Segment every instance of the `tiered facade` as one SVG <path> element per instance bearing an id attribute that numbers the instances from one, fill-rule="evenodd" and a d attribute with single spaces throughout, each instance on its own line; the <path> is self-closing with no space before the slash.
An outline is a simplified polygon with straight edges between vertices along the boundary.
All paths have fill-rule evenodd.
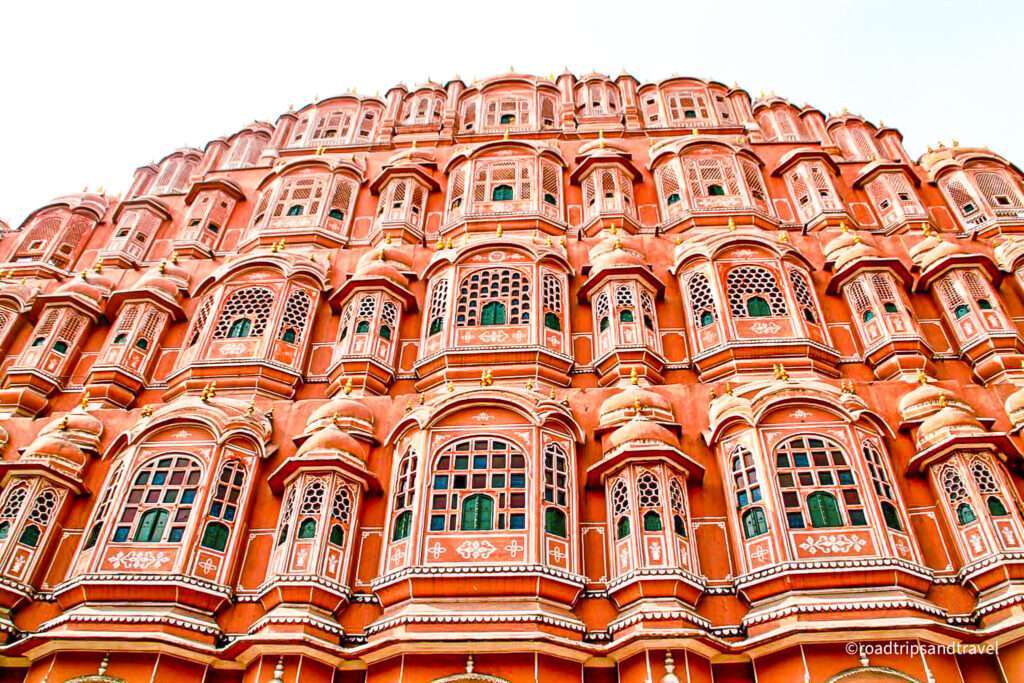
<path id="1" fill-rule="evenodd" d="M 894 128 L 688 77 L 643 84 L 628 74 L 537 77 L 511 73 L 481 81 L 394 87 L 382 98 L 332 97 L 139 168 L 123 197 L 91 192 L 63 196 L 33 212 L 0 242 L 0 471 L 0 681 L 220 681 L 242 683 L 621 681 L 1013 681 L 1024 677 L 1024 524 L 1021 429 L 1024 425 L 1024 196 L 1021 170 L 988 149 L 944 145 L 913 161 Z M 848 645 L 972 646 L 980 652 L 870 653 Z"/>

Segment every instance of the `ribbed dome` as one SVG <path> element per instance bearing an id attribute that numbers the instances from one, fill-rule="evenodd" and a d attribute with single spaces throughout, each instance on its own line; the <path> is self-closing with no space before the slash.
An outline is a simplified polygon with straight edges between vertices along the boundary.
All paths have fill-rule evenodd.
<path id="1" fill-rule="evenodd" d="M 83 274 L 66 282 L 56 289 L 54 293 L 75 295 L 86 298 L 97 304 L 101 303 L 105 295 L 110 291 L 112 284 L 108 278 L 97 274 Z"/>
<path id="2" fill-rule="evenodd" d="M 632 414 L 636 406 L 664 412 L 672 419 L 674 415 L 669 401 L 656 392 L 635 385 L 614 394 L 602 402 L 599 412 L 601 424 L 612 422 L 624 412 Z"/>
<path id="3" fill-rule="evenodd" d="M 841 233 L 836 237 L 826 243 L 823 249 L 826 261 L 833 261 L 837 258 L 838 253 L 852 246 L 857 243 L 857 238 L 854 233 L 846 231 Z"/>
<path id="4" fill-rule="evenodd" d="M 953 254 L 960 253 L 961 249 L 955 244 L 948 242 L 933 234 L 923 240 L 909 249 L 909 254 L 913 262 L 919 267 L 924 269 L 944 257 Z"/>
<path id="5" fill-rule="evenodd" d="M 397 267 L 385 261 L 369 261 L 365 265 L 361 264 L 353 275 L 354 279 L 384 278 L 393 282 L 403 288 L 408 288 L 409 284 L 408 278 L 399 271 Z"/>
<path id="6" fill-rule="evenodd" d="M 173 299 L 177 297 L 182 289 L 187 288 L 189 280 L 189 273 L 179 266 L 165 261 L 160 265 L 147 271 L 134 285 L 134 289 L 146 289 L 158 291 Z"/>
<path id="7" fill-rule="evenodd" d="M 732 411 L 737 410 L 745 412 L 749 412 L 750 408 L 750 404 L 747 400 L 734 395 L 730 393 L 725 393 L 711 401 L 709 409 L 709 422 L 713 425 L 717 424 L 723 416 Z"/>
<path id="8" fill-rule="evenodd" d="M 835 266 L 836 270 L 841 270 L 849 264 L 863 258 L 870 257 L 879 257 L 879 252 L 875 248 L 862 242 L 858 242 L 847 248 L 846 248 L 836 255 L 835 260 Z"/>
<path id="9" fill-rule="evenodd" d="M 679 449 L 679 444 L 678 440 L 673 433 L 664 427 L 643 417 L 637 416 L 616 429 L 608 438 L 608 443 L 611 448 L 616 448 L 628 443 L 640 441 L 661 443 Z"/>
<path id="10" fill-rule="evenodd" d="M 57 466 L 78 474 L 88 461 L 86 454 L 72 442 L 55 436 L 39 436 L 31 443 L 22 455 L 22 460 L 53 460 Z"/>
<path id="11" fill-rule="evenodd" d="M 76 409 L 44 426 L 39 433 L 40 437 L 48 436 L 57 438 L 63 441 L 71 441 L 81 446 L 93 449 L 97 449 L 103 430 L 103 424 L 99 419 L 80 408 Z"/>
<path id="12" fill-rule="evenodd" d="M 1024 425 L 1024 387 L 1018 389 L 1007 398 L 1004 405 L 1006 411 L 1009 416 L 1014 427 L 1019 427 Z"/>
<path id="13" fill-rule="evenodd" d="M 933 414 L 942 408 L 944 404 L 954 404 L 966 407 L 952 392 L 937 385 L 923 382 L 901 397 L 898 407 L 903 420 L 918 420 Z"/>
<path id="14" fill-rule="evenodd" d="M 354 420 L 372 425 L 375 423 L 372 411 L 362 402 L 345 396 L 332 400 L 316 409 L 307 420 L 307 427 L 312 427 L 317 424 L 326 421 L 334 421 L 335 416 L 340 420 Z"/>
<path id="15" fill-rule="evenodd" d="M 368 453 L 367 447 L 356 439 L 340 429 L 330 426 L 317 432 L 302 444 L 297 453 L 297 457 L 302 458 L 316 453 L 329 452 L 337 452 L 365 461 Z"/>
<path id="16" fill-rule="evenodd" d="M 596 257 L 591 257 L 592 273 L 597 273 L 609 269 L 617 267 L 629 267 L 644 266 L 644 261 L 640 255 L 630 250 L 620 249 L 606 252 Z"/>
<path id="17" fill-rule="evenodd" d="M 966 433 L 984 433 L 985 430 L 973 414 L 957 406 L 946 406 L 922 422 L 919 428 L 917 436 L 918 447 L 928 446 L 955 435 Z"/>

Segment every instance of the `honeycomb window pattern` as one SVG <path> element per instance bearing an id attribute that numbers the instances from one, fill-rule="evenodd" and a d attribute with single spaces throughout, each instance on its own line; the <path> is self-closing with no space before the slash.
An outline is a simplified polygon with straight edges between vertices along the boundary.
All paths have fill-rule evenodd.
<path id="1" fill-rule="evenodd" d="M 456 314 L 456 324 L 460 327 L 476 326 L 482 324 L 481 313 L 484 306 L 492 302 L 500 302 L 506 312 L 506 324 L 513 325 L 530 323 L 529 284 L 525 276 L 517 270 L 501 268 L 495 269 L 478 270 L 465 278 L 460 288 Z"/>
<path id="2" fill-rule="evenodd" d="M 243 318 L 248 319 L 252 323 L 248 336 L 259 337 L 264 333 L 274 299 L 273 293 L 268 289 L 260 287 L 251 287 L 236 291 L 228 299 L 222 311 L 217 323 L 214 334 L 214 339 L 222 339 L 227 338 L 234 322 Z"/>
<path id="3" fill-rule="evenodd" d="M 747 299 L 756 296 L 763 297 L 767 300 L 772 317 L 781 317 L 787 315 L 787 309 L 784 298 L 773 273 L 764 267 L 756 266 L 739 266 L 730 270 L 727 279 L 727 288 L 731 313 L 734 317 L 741 318 L 749 317 L 747 306 Z"/>

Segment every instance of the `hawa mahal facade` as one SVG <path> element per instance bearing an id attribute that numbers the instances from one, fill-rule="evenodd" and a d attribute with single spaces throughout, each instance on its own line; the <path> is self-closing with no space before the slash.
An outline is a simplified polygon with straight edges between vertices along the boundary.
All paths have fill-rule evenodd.
<path id="1" fill-rule="evenodd" d="M 511 73 L 484 80 L 394 87 L 383 97 L 334 96 L 140 167 L 123 197 L 88 191 L 57 198 L 4 231 L 0 247 L 0 632 L 0 680 L 36 683 L 170 681 L 249 683 L 697 682 L 1012 681 L 1024 677 L 1024 441 L 1024 198 L 1021 169 L 989 149 L 942 145 L 913 160 L 893 127 L 689 77 L 643 84 L 628 74 L 540 77 Z M 885 642 L 921 652 L 876 654 L 858 647 Z"/>

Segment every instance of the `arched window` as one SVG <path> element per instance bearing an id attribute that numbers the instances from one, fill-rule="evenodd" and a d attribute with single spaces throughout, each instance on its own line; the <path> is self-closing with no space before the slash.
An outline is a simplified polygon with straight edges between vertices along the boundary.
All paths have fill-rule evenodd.
<path id="1" fill-rule="evenodd" d="M 558 331 L 561 330 L 562 296 L 562 286 L 558 276 L 552 273 L 546 273 L 543 277 L 542 295 L 544 311 L 544 324 L 546 328 Z"/>
<path id="2" fill-rule="evenodd" d="M 683 537 L 687 536 L 686 514 L 685 501 L 685 494 L 683 488 L 678 479 L 674 478 L 670 482 L 669 491 L 670 505 L 673 517 L 673 530 L 676 535 Z"/>
<path id="3" fill-rule="evenodd" d="M 971 462 L 970 469 L 979 493 L 984 497 L 989 512 L 994 516 L 1004 516 L 1009 513 L 1001 498 L 1002 493 L 993 473 L 987 464 L 980 459 L 976 459 Z"/>
<path id="4" fill-rule="evenodd" d="M 316 537 L 317 519 L 323 509 L 326 493 L 324 483 L 318 479 L 308 483 L 305 489 L 299 511 L 298 539 L 308 539 Z"/>
<path id="5" fill-rule="evenodd" d="M 233 337 L 263 336 L 275 297 L 271 290 L 261 287 L 248 287 L 234 292 L 227 300 L 221 312 L 213 336 L 214 340 Z"/>
<path id="6" fill-rule="evenodd" d="M 514 198 L 514 192 L 512 186 L 504 184 L 498 185 L 493 188 L 491 197 L 492 201 L 512 201 Z"/>
<path id="7" fill-rule="evenodd" d="M 36 547 L 41 534 L 41 530 L 47 527 L 50 523 L 59 499 L 55 490 L 49 488 L 42 491 L 35 499 L 27 517 L 27 524 L 19 538 L 19 542 L 30 547 Z"/>
<path id="8" fill-rule="evenodd" d="M 643 322 L 645 328 L 652 331 L 655 329 L 655 322 L 656 315 L 653 301 L 649 293 L 645 290 L 641 290 L 640 294 Z"/>
<path id="9" fill-rule="evenodd" d="M 213 303 L 213 296 L 208 296 L 199 308 L 194 318 L 191 331 L 188 337 L 188 346 L 191 347 L 197 343 L 203 332 L 206 324 L 207 319 L 211 311 Z"/>
<path id="10" fill-rule="evenodd" d="M 113 536 L 113 542 L 127 542 L 131 537 L 137 542 L 178 542 L 183 538 L 198 491 L 202 470 L 196 458 L 185 455 L 174 455 L 150 459 L 137 471 L 120 512 Z"/>
<path id="11" fill-rule="evenodd" d="M 817 319 L 813 297 L 805 275 L 794 268 L 790 268 L 789 273 L 790 279 L 793 286 L 796 300 L 806 321 L 812 323 L 816 323 Z"/>
<path id="12" fill-rule="evenodd" d="M 867 520 L 853 470 L 841 448 L 831 440 L 817 437 L 798 436 L 789 439 L 778 445 L 774 454 L 777 477 L 789 528 L 800 529 L 807 527 L 805 515 L 809 515 L 812 527 L 846 526 L 839 503 L 840 498 L 851 526 L 866 526 Z"/>
<path id="13" fill-rule="evenodd" d="M 742 523 L 745 538 L 749 539 L 767 533 L 768 529 L 766 518 L 762 508 L 757 507 L 747 510 L 742 517 Z"/>
<path id="14" fill-rule="evenodd" d="M 431 300 L 431 304 L 428 318 L 429 322 L 428 329 L 428 336 L 432 336 L 442 331 L 445 318 L 447 314 L 448 292 L 448 279 L 442 279 L 435 284 Z"/>
<path id="15" fill-rule="evenodd" d="M 290 293 L 286 302 L 279 330 L 279 335 L 282 340 L 291 343 L 298 343 L 301 339 L 307 323 L 311 306 L 311 301 L 307 291 L 300 289 L 295 289 Z"/>
<path id="16" fill-rule="evenodd" d="M 53 350 L 57 353 L 62 355 L 66 353 L 68 349 L 68 343 L 62 340 L 56 342 L 53 346 Z"/>
<path id="17" fill-rule="evenodd" d="M 343 546 L 346 533 L 351 520 L 353 504 L 352 495 L 347 485 L 343 483 L 338 486 L 331 507 L 331 516 L 328 542 L 339 547 Z"/>
<path id="18" fill-rule="evenodd" d="M 0 541 L 5 539 L 9 536 L 11 526 L 20 514 L 28 494 L 28 488 L 24 485 L 12 487 L 7 493 L 7 497 L 3 507 L 0 511 Z"/>
<path id="19" fill-rule="evenodd" d="M 473 494 L 463 499 L 461 515 L 461 530 L 468 531 L 488 531 L 493 529 L 493 513 L 494 501 L 490 496 L 483 494 Z"/>
<path id="20" fill-rule="evenodd" d="M 712 324 L 715 320 L 715 303 L 709 281 L 706 275 L 702 273 L 695 273 L 690 278 L 688 284 L 689 301 L 693 317 L 697 322 L 699 327 L 705 327 Z"/>
<path id="21" fill-rule="evenodd" d="M 600 332 L 606 331 L 610 325 L 610 300 L 607 293 L 602 292 L 598 297 L 596 303 L 596 315 L 598 319 L 598 327 Z"/>
<path id="22" fill-rule="evenodd" d="M 525 529 L 527 525 L 526 504 L 526 463 L 524 454 L 517 446 L 503 439 L 483 437 L 459 441 L 444 448 L 434 461 L 429 527 L 431 531 L 484 530 L 484 523 L 491 524 L 485 529 Z"/>
<path id="23" fill-rule="evenodd" d="M 876 495 L 881 502 L 880 505 L 886 525 L 893 530 L 901 531 L 902 527 L 894 490 L 891 484 L 887 466 L 883 460 L 883 456 L 880 447 L 873 441 L 865 441 L 862 446 L 862 452 L 864 456 Z"/>
<path id="24" fill-rule="evenodd" d="M 112 500 L 117 489 L 124 469 L 123 461 L 116 466 L 113 473 L 104 489 L 102 498 L 93 517 L 94 521 L 86 539 L 83 549 L 87 550 L 93 547 L 97 542 L 107 516 Z"/>
<path id="25" fill-rule="evenodd" d="M 779 317 L 787 315 L 787 309 L 784 298 L 774 274 L 766 268 L 758 266 L 739 266 L 730 270 L 727 279 L 727 289 L 731 313 L 737 318 L 770 316 Z"/>
<path id="26" fill-rule="evenodd" d="M 393 512 L 395 519 L 392 534 L 392 540 L 399 540 L 409 537 L 411 530 L 413 495 L 415 490 L 416 478 L 417 454 L 411 447 L 400 460 L 396 479 L 393 506 Z"/>
<path id="27" fill-rule="evenodd" d="M 202 546 L 221 551 L 225 549 L 230 530 L 229 526 L 236 522 L 245 480 L 245 467 L 239 460 L 231 460 L 222 466 L 214 489 L 207 515 L 208 523 L 201 542 Z"/>
<path id="28" fill-rule="evenodd" d="M 612 516 L 615 525 L 617 541 L 630 535 L 630 508 L 628 488 L 624 480 L 618 479 L 614 485 L 611 492 L 612 504 Z"/>
<path id="29" fill-rule="evenodd" d="M 663 527 L 661 515 L 661 495 L 659 482 L 651 472 L 645 472 L 637 478 L 637 501 L 643 525 L 645 531 L 661 531 Z"/>
<path id="30" fill-rule="evenodd" d="M 489 268 L 475 271 L 463 279 L 460 287 L 455 319 L 458 327 L 485 325 L 514 325 L 525 324 L 530 321 L 530 303 L 529 282 L 526 276 L 518 270 L 507 268 Z"/>
<path id="31" fill-rule="evenodd" d="M 381 315 L 381 324 L 378 331 L 380 337 L 386 340 L 390 340 L 397 325 L 398 311 L 397 306 L 392 302 L 388 301 L 383 304 Z"/>
<path id="32" fill-rule="evenodd" d="M 954 511 L 958 521 L 961 525 L 973 522 L 978 518 L 969 502 L 968 492 L 959 473 L 953 465 L 947 464 L 942 470 L 939 478 L 948 500 Z"/>
<path id="33" fill-rule="evenodd" d="M 737 507 L 742 509 L 754 503 L 761 502 L 762 494 L 757 471 L 751 451 L 743 446 L 736 446 L 730 456 L 730 460 Z"/>
<path id="34" fill-rule="evenodd" d="M 568 472 L 568 457 L 565 451 L 559 444 L 549 443 L 544 447 L 544 501 L 547 506 L 545 510 L 545 530 L 549 533 L 565 538 L 569 487 Z"/>

